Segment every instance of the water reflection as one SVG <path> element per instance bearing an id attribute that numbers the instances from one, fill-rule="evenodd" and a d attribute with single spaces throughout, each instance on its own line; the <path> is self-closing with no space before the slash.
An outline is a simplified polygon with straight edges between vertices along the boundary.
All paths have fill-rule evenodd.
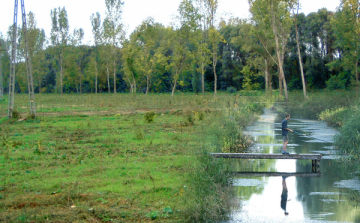
<path id="1" fill-rule="evenodd" d="M 338 160 L 339 158 L 331 144 L 325 142 L 332 142 L 332 136 L 336 133 L 334 129 L 327 127 L 326 123 L 312 120 L 301 119 L 293 115 L 288 127 L 309 136 L 289 133 L 288 152 L 298 154 L 319 153 L 323 155 L 320 165 L 321 174 L 311 173 L 312 165 L 311 160 L 232 160 L 239 175 L 233 182 L 242 205 L 233 211 L 229 222 L 360 222 L 360 211 L 358 207 L 359 201 L 360 181 L 353 179 Z M 281 127 L 282 116 L 278 116 L 274 110 L 266 110 L 259 120 L 247 129 L 247 134 L 252 137 L 256 144 L 252 150 L 257 153 L 280 153 L 282 144 Z M 285 193 L 283 193 L 286 187 L 287 198 L 284 204 Z M 279 197 L 281 197 L 280 208 L 279 205 Z M 290 214 L 285 216 L 285 212 Z"/>
<path id="2" fill-rule="evenodd" d="M 282 186 L 281 203 L 281 207 L 284 211 L 284 214 L 287 215 L 290 213 L 288 211 L 287 213 L 286 206 L 288 201 L 291 201 L 289 200 L 288 199 L 288 191 L 286 183 L 286 178 L 287 178 L 286 176 L 282 176 Z"/>

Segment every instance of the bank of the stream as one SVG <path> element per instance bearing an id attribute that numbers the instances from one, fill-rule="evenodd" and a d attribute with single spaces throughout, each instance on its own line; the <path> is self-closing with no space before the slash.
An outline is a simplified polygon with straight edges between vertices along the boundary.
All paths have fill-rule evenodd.
<path id="1" fill-rule="evenodd" d="M 0 184 L 0 222 L 106 222 L 110 221 L 125 222 L 134 222 L 151 220 L 161 222 L 215 222 L 226 217 L 232 203 L 232 183 L 228 165 L 220 160 L 210 158 L 208 152 L 242 152 L 250 143 L 242 133 L 242 128 L 256 119 L 266 105 L 272 102 L 261 94 L 257 96 L 244 96 L 237 94 L 219 94 L 215 101 L 213 95 L 177 95 L 173 98 L 169 95 L 130 96 L 126 95 L 109 96 L 111 100 L 104 101 L 104 95 L 62 95 L 59 100 L 56 95 L 37 95 L 41 107 L 38 118 L 34 120 L 14 120 L 1 119 Z M 27 95 L 18 95 L 17 100 L 26 102 Z M 26 109 L 21 106 L 20 113 Z M 82 115 L 77 113 L 82 112 L 88 112 Z"/>

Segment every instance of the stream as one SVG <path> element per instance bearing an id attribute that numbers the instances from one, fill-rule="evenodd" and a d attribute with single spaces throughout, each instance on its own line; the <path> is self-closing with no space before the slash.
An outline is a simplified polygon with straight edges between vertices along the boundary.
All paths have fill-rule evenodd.
<path id="1" fill-rule="evenodd" d="M 247 172 L 268 172 L 305 173 L 300 176 L 269 176 L 239 175 L 234 180 L 234 186 L 239 204 L 232 210 L 229 222 L 360 222 L 359 194 L 360 190 L 360 180 L 353 176 L 343 167 L 340 156 L 336 154 L 336 150 L 332 145 L 332 137 L 336 134 L 336 130 L 328 126 L 325 122 L 303 119 L 293 114 L 288 122 L 289 128 L 304 135 L 289 132 L 289 143 L 286 151 L 292 154 L 322 154 L 322 159 L 320 163 L 320 174 L 311 175 L 312 171 L 312 165 L 311 160 L 236 160 L 236 171 Z M 255 153 L 281 153 L 282 144 L 281 123 L 285 115 L 280 115 L 276 110 L 266 109 L 257 122 L 248 127 L 245 132 L 255 143 L 250 152 Z"/>

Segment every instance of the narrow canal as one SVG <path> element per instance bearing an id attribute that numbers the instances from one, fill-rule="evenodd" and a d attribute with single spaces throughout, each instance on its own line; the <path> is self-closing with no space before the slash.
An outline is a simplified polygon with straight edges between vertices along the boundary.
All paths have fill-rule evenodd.
<path id="1" fill-rule="evenodd" d="M 324 122 L 302 119 L 293 114 L 288 122 L 288 128 L 308 136 L 293 133 L 289 133 L 289 142 L 287 150 L 289 153 L 302 154 L 318 153 L 323 155 L 320 165 L 320 174 L 311 175 L 312 169 L 311 160 L 236 160 L 236 171 L 247 172 L 270 172 L 305 173 L 301 176 L 262 176 L 240 175 L 235 178 L 234 185 L 239 203 L 232 212 L 230 222 L 360 222 L 360 210 L 359 205 L 360 181 L 344 168 L 332 144 L 332 138 L 336 133 L 335 129 L 328 127 Z M 247 128 L 245 133 L 256 143 L 250 152 L 257 153 L 280 153 L 282 145 L 281 122 L 285 118 L 285 114 L 280 115 L 276 110 L 267 109 L 257 122 Z"/>

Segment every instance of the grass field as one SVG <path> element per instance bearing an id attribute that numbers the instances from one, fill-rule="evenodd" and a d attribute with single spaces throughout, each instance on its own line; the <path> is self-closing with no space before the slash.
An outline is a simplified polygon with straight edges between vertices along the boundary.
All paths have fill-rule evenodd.
<path id="1" fill-rule="evenodd" d="M 0 130 L 1 134 L 0 167 L 0 222 L 137 222 L 142 221 L 175 222 L 194 221 L 206 212 L 212 212 L 211 205 L 220 210 L 219 206 L 225 198 L 212 197 L 212 204 L 206 203 L 210 210 L 197 209 L 198 203 L 212 192 L 213 185 L 229 185 L 228 178 L 220 177 L 227 169 L 220 162 L 201 158 L 201 152 L 237 149 L 246 147 L 246 142 L 239 126 L 244 126 L 255 119 L 269 100 L 262 96 L 247 96 L 220 94 L 215 100 L 213 94 L 205 95 L 184 94 L 173 97 L 167 94 L 159 95 L 131 95 L 127 94 L 107 95 L 51 95 L 43 94 L 36 97 L 37 119 L 26 119 L 28 95 L 16 95 L 15 102 L 17 110 L 23 118 L 7 120 L 7 101 L 0 102 Z M 203 178 L 212 178 L 206 180 L 208 185 L 196 185 Z M 218 133 L 227 132 L 226 136 Z M 213 172 L 207 170 L 212 166 Z M 228 125 L 232 119 L 233 125 Z M 203 192 L 207 186 L 208 192 Z M 207 167 L 202 170 L 201 165 Z"/>

